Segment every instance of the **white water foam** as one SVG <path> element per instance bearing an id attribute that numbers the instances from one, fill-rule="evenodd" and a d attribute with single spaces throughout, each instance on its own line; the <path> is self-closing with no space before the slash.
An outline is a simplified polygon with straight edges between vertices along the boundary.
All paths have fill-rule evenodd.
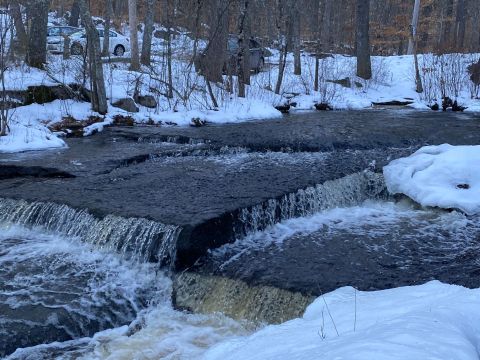
<path id="1" fill-rule="evenodd" d="M 406 236 L 415 236 L 420 238 L 424 235 L 435 234 L 437 238 L 449 243 L 449 247 L 461 246 L 465 247 L 480 231 L 480 222 L 478 218 L 473 218 L 456 211 L 448 212 L 441 210 L 424 209 L 406 199 L 399 202 L 368 200 L 357 206 L 335 208 L 318 212 L 310 216 L 306 216 L 289 219 L 268 227 L 262 231 L 256 231 L 238 240 L 234 243 L 225 245 L 217 249 L 211 250 L 212 255 L 230 259 L 222 265 L 224 266 L 237 259 L 242 255 L 254 249 L 263 249 L 273 245 L 280 248 L 285 240 L 295 237 L 299 237 L 322 231 L 326 234 L 325 238 L 329 238 L 328 234 L 338 231 L 343 231 L 353 236 L 384 237 L 393 241 L 399 240 L 395 234 L 400 232 L 407 222 L 416 228 L 416 233 L 410 235 L 406 234 L 400 235 L 404 240 Z"/>
<path id="2" fill-rule="evenodd" d="M 166 302 L 170 295 L 170 282 L 168 278 L 157 272 L 154 265 L 137 263 L 125 260 L 118 255 L 99 250 L 75 238 L 67 238 L 54 234 L 43 233 L 35 229 L 30 230 L 23 227 L 0 224 L 0 324 L 0 354 L 11 351 L 13 346 L 26 346 L 59 338 L 63 340 L 91 335 L 97 331 L 129 323 L 134 319 L 137 313 L 154 301 Z"/>
<path id="3" fill-rule="evenodd" d="M 3 285 L 0 289 L 0 307 L 8 310 L 0 314 L 0 334 L 4 341 L 14 342 L 31 334 L 57 332 L 66 335 L 62 340 L 76 339 L 72 341 L 54 342 L 50 344 L 33 346 L 17 350 L 7 359 L 79 359 L 127 359 L 140 358 L 189 359 L 196 358 L 214 344 L 226 339 L 249 333 L 246 326 L 219 314 L 211 315 L 193 315 L 174 310 L 171 305 L 171 281 L 153 265 L 126 260 L 118 254 L 105 252 L 76 238 L 68 238 L 55 234 L 43 232 L 37 228 L 29 229 L 23 227 L 0 224 L 0 281 Z M 102 330 L 89 339 L 93 331 Z M 47 337 L 41 342 L 55 341 Z M 0 342 L 0 350 L 6 345 Z M 38 315 L 40 307 L 42 316 Z"/>

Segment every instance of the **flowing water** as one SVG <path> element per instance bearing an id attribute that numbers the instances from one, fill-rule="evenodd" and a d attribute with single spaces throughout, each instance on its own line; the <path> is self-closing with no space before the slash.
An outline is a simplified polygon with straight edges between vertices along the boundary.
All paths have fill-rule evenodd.
<path id="1" fill-rule="evenodd" d="M 300 315 L 314 296 L 347 284 L 363 289 L 377 289 L 424 282 L 431 279 L 480 288 L 480 219 L 456 212 L 421 208 L 411 202 L 388 197 L 379 168 L 394 158 L 407 155 L 424 143 L 477 143 L 477 121 L 471 120 L 443 119 L 453 126 L 439 127 L 437 115 L 395 115 L 387 122 L 383 114 L 374 113 L 342 115 L 316 115 L 262 123 L 188 129 L 158 128 L 110 130 L 91 138 L 70 141 L 70 149 L 45 155 L 13 155 L 10 160 L 30 171 L 32 166 L 58 167 L 75 176 L 64 179 L 12 171 L 0 184 L 1 195 L 31 200 L 27 201 L 0 198 L 0 355 L 10 360 L 91 359 L 198 359 L 216 344 L 252 333 L 266 322 L 281 322 Z M 197 226 L 197 238 L 214 247 L 186 273 L 173 274 L 175 262 L 180 256 L 179 240 L 191 226 Z M 202 234 L 217 234 L 220 238 L 204 239 Z"/>
<path id="2" fill-rule="evenodd" d="M 80 357 L 87 359 L 130 359 L 143 353 L 144 358 L 191 359 L 201 354 L 204 350 L 223 339 L 248 333 L 252 327 L 219 315 L 192 315 L 173 310 L 171 303 L 171 280 L 159 269 L 157 264 L 128 260 L 118 254 L 97 248 L 74 237 L 67 237 L 37 228 L 28 228 L 3 223 L 0 227 L 0 324 L 0 357 L 13 353 L 8 359 L 51 359 L 55 358 L 72 359 Z"/>

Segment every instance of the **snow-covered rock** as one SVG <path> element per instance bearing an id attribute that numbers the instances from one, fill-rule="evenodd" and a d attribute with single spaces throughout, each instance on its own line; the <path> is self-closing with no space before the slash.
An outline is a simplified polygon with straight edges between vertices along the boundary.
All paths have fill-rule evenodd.
<path id="1" fill-rule="evenodd" d="M 478 359 L 480 344 L 480 289 L 472 290 L 457 286 L 444 284 L 434 281 L 420 286 L 406 287 L 374 292 L 360 292 L 350 287 L 344 287 L 317 299 L 307 310 L 303 318 L 293 320 L 280 325 L 269 326 L 247 337 L 242 337 L 220 343 L 205 354 L 204 358 L 210 360 L 220 359 L 225 360 L 283 360 L 340 359 L 345 360 L 442 359 L 459 360 Z"/>
<path id="2" fill-rule="evenodd" d="M 468 214 L 475 214 L 480 213 L 480 146 L 454 146 L 447 144 L 437 146 L 425 146 L 407 158 L 401 158 L 393 161 L 383 169 L 386 182 L 389 192 L 393 194 L 403 193 L 424 206 L 458 209 Z"/>

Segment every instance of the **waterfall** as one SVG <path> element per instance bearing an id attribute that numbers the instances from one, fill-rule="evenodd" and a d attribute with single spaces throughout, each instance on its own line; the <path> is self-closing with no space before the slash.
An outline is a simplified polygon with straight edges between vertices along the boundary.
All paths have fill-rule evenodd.
<path id="1" fill-rule="evenodd" d="M 41 227 L 47 230 L 71 237 L 76 237 L 101 249 L 118 252 L 129 258 L 144 262 L 158 262 L 162 265 L 169 265 L 173 264 L 175 257 L 176 239 L 181 229 L 176 226 L 164 224 L 141 218 L 126 218 L 110 215 L 100 219 L 94 216 L 85 210 L 77 210 L 68 206 L 47 202 L 29 202 L 22 200 L 16 200 L 0 198 L 0 223 L 15 224 L 30 227 Z"/>
<path id="2" fill-rule="evenodd" d="M 302 316 L 307 306 L 313 302 L 314 297 L 269 286 L 258 285 L 252 286 L 240 280 L 230 279 L 226 277 L 206 275 L 186 271 L 175 275 L 173 282 L 173 298 L 175 307 L 198 313 L 221 313 L 238 320 L 248 320 L 258 323 L 281 323 Z"/>
<path id="3" fill-rule="evenodd" d="M 383 175 L 366 170 L 339 179 L 333 180 L 291 193 L 282 196 L 276 199 L 270 199 L 260 204 L 240 210 L 234 225 L 234 230 L 237 240 L 255 232 L 264 230 L 268 227 L 285 220 L 298 217 L 308 216 L 326 209 L 337 207 L 343 207 L 356 205 L 368 199 L 383 197 L 386 191 Z"/>

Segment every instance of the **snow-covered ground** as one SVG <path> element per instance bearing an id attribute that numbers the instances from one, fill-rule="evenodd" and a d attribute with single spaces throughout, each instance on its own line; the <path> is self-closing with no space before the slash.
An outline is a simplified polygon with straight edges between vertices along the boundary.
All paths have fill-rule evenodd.
<path id="1" fill-rule="evenodd" d="M 253 333 L 244 329 L 237 323 L 216 315 L 209 316 L 184 314 L 161 308 L 154 310 L 148 315 L 144 326 L 139 332 L 129 336 L 127 327 L 103 332 L 94 337 L 95 351 L 83 356 L 83 360 L 120 359 L 145 358 L 224 360 L 309 360 L 314 359 L 363 360 L 400 360 L 423 359 L 478 360 L 480 350 L 480 289 L 473 290 L 434 281 L 422 285 L 371 292 L 358 291 L 351 287 L 344 287 L 318 298 L 307 309 L 304 316 L 278 325 L 267 326 Z"/>
<path id="2" fill-rule="evenodd" d="M 248 337 L 242 337 L 222 342 L 214 347 L 204 355 L 204 359 L 240 360 L 249 359 L 267 360 L 354 359 L 362 360 L 383 359 L 444 359 L 457 360 L 478 359 L 480 350 L 480 289 L 470 290 L 462 287 L 444 284 L 434 281 L 420 286 L 406 287 L 374 292 L 361 292 L 349 287 L 344 287 L 317 299 L 307 310 L 302 318 L 293 320 L 280 325 L 269 326 Z"/>
<path id="3" fill-rule="evenodd" d="M 424 206 L 459 209 L 468 214 L 476 214 L 480 212 L 480 146 L 452 146 L 448 144 L 437 146 L 427 146 L 422 148 L 409 157 L 397 159 L 384 168 L 384 174 L 388 189 L 392 194 L 403 193 Z"/>

